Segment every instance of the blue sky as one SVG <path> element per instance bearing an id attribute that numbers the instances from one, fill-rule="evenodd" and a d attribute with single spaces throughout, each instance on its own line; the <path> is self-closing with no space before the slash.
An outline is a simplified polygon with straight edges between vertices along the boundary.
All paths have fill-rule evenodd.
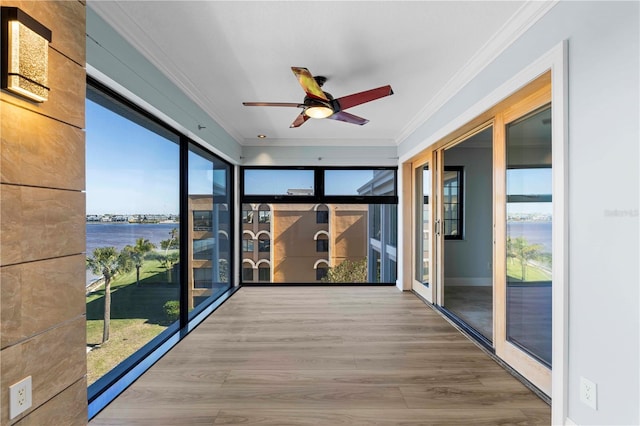
<path id="1" fill-rule="evenodd" d="M 281 195 L 286 194 L 288 189 L 312 189 L 314 184 L 314 174 L 313 170 L 282 170 L 278 171 L 268 170 L 245 170 L 244 179 L 245 193 L 255 195 Z"/>
<path id="2" fill-rule="evenodd" d="M 312 189 L 314 184 L 314 174 L 313 170 L 254 170 L 249 169 L 245 171 L 245 190 L 252 195 L 281 195 L 286 194 L 288 189 Z M 373 170 L 327 170 L 325 177 L 325 195 L 351 195 L 358 194 L 358 189 L 373 178 Z"/>
<path id="3" fill-rule="evenodd" d="M 179 214 L 179 145 L 87 99 L 86 104 L 86 170 L 86 190 L 87 214 L 103 214 L 107 213 L 130 214 L 144 213 L 157 214 Z M 224 188 L 226 179 L 225 170 L 213 170 L 215 164 L 193 152 L 189 152 L 189 193 L 194 194 L 212 194 L 214 185 Z"/>
<path id="4" fill-rule="evenodd" d="M 172 142 L 114 113 L 87 99 L 86 104 L 86 196 L 87 214 L 119 213 L 124 214 L 146 213 L 159 214 L 177 214 L 179 210 L 178 196 L 179 166 L 179 146 Z"/>

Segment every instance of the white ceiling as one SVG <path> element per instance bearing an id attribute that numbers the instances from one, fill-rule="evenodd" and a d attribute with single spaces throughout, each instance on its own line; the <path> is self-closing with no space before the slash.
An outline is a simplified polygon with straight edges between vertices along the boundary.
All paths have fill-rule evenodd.
<path id="1" fill-rule="evenodd" d="M 524 1 L 152 1 L 113 1 L 88 1 L 91 7 L 235 138 L 242 145 L 397 145 L 445 101 L 551 7 L 554 2 Z M 244 107 L 242 101 L 302 102 L 304 94 L 291 70 L 291 66 L 307 67 L 313 75 L 324 75 L 329 79 L 322 89 L 337 97 L 390 84 L 395 95 L 351 108 L 348 112 L 369 119 L 369 123 L 361 126 L 330 120 L 309 120 L 299 128 L 288 128 L 300 111 L 296 108 Z M 267 139 L 257 139 L 258 134 L 267 134 Z"/>

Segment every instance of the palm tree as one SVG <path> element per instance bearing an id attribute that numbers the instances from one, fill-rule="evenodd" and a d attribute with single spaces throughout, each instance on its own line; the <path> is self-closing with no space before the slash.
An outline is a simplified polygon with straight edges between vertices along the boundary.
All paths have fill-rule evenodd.
<path id="1" fill-rule="evenodd" d="M 94 249 L 91 257 L 87 257 L 86 262 L 86 268 L 96 275 L 103 275 L 105 283 L 104 308 L 104 318 L 102 343 L 106 342 L 109 338 L 110 320 L 111 315 L 110 311 L 111 305 L 111 281 L 114 275 L 120 272 L 127 272 L 131 270 L 132 266 L 131 259 L 125 251 L 120 252 L 114 247 L 100 247 Z"/>
<path id="2" fill-rule="evenodd" d="M 167 273 L 167 279 L 168 283 L 172 283 L 173 281 L 172 273 L 173 267 L 179 260 L 179 253 L 175 252 L 171 252 L 164 255 L 160 256 L 160 262 L 162 266 L 166 269 Z"/>
<path id="3" fill-rule="evenodd" d="M 161 248 L 165 250 L 165 255 L 167 254 L 168 250 L 173 249 L 178 249 L 179 247 L 179 232 L 178 228 L 173 228 L 169 233 L 169 234 L 171 238 L 166 240 L 163 240 L 160 242 Z"/>
<path id="4" fill-rule="evenodd" d="M 514 239 L 507 237 L 507 257 L 515 259 L 520 262 L 521 268 L 521 280 L 525 282 L 526 267 L 529 261 L 541 258 L 543 246 L 539 244 L 531 244 L 523 237 L 518 237 Z"/>
<path id="5" fill-rule="evenodd" d="M 161 248 L 165 250 L 164 255 L 160 256 L 160 261 L 162 266 L 166 269 L 167 273 L 167 279 L 168 283 L 172 283 L 173 279 L 172 275 L 172 271 L 173 265 L 179 261 L 179 252 L 169 252 L 169 250 L 174 250 L 179 249 L 179 232 L 178 228 L 173 228 L 169 233 L 171 238 L 167 240 L 163 240 L 160 242 Z"/>
<path id="6" fill-rule="evenodd" d="M 135 246 L 127 245 L 124 250 L 131 259 L 136 269 L 136 286 L 139 286 L 140 280 L 140 270 L 146 256 L 150 252 L 155 248 L 155 245 L 147 239 L 141 238 L 137 238 Z"/>

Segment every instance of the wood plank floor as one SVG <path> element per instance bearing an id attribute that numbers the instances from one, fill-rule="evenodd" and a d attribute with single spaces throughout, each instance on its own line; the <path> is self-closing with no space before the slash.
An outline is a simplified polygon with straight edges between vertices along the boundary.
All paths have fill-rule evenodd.
<path id="1" fill-rule="evenodd" d="M 447 425 L 550 424 L 550 407 L 498 365 L 413 294 L 399 291 L 394 287 L 310 287 L 266 288 L 246 287 L 241 289 L 93 420 L 89 425 L 208 425 L 229 424 L 260 425 Z"/>

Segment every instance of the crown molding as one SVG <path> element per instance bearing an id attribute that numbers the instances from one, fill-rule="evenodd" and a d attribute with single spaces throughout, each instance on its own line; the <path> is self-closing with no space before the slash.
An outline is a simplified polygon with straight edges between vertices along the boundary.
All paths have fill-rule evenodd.
<path id="1" fill-rule="evenodd" d="M 472 80 L 542 17 L 557 4 L 560 0 L 551 0 L 549 1 L 527 1 L 476 53 L 441 89 L 414 117 L 403 129 L 395 141 L 399 145 L 429 119 L 466 85 Z"/>

